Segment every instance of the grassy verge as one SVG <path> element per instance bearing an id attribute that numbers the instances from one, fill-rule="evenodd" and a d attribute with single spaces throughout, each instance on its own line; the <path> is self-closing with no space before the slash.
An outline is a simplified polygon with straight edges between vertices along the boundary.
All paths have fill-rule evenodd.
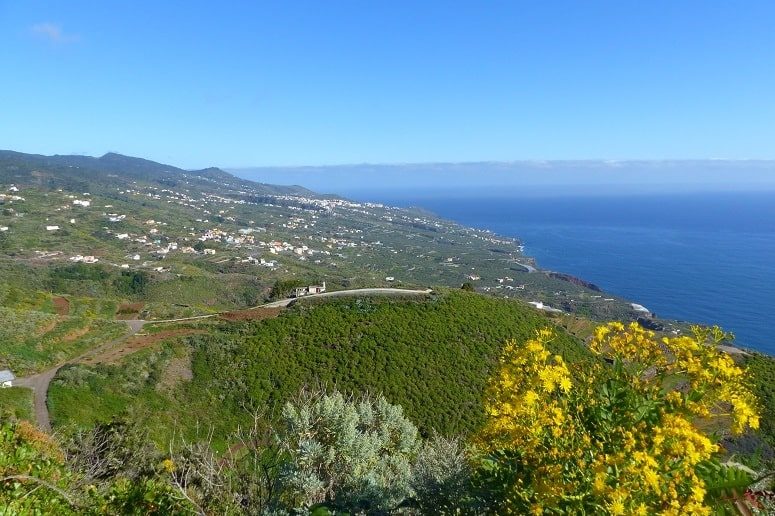
<path id="1" fill-rule="evenodd" d="M 33 392 L 29 389 L 20 387 L 0 388 L 0 420 L 5 419 L 25 420 L 34 421 L 33 410 Z"/>

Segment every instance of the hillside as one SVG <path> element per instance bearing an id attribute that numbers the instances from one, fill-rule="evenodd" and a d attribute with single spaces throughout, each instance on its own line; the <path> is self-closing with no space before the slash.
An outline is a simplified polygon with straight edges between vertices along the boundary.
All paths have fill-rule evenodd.
<path id="1" fill-rule="evenodd" d="M 265 299 L 276 281 L 295 278 L 303 282 L 326 281 L 330 288 L 401 285 L 457 287 L 470 280 L 479 291 L 532 301 L 602 319 L 636 316 L 624 299 L 603 299 L 584 286 L 534 270 L 532 260 L 522 254 L 519 242 L 445 221 L 427 213 L 319 195 L 297 187 L 272 186 L 238 179 L 219 169 L 192 171 L 111 153 L 99 158 L 83 156 L 41 156 L 2 151 L 0 155 L 0 305 L 15 308 L 16 299 L 39 299 L 26 308 L 51 313 L 51 295 L 90 297 L 115 303 L 118 312 L 123 305 L 142 303 L 136 313 L 148 319 L 252 306 Z"/>
<path id="2" fill-rule="evenodd" d="M 47 188 L 61 188 L 73 191 L 87 191 L 104 188 L 108 190 L 118 185 L 128 185 L 138 181 L 161 186 L 173 186 L 181 182 L 186 184 L 188 188 L 212 188 L 212 183 L 217 183 L 223 192 L 236 192 L 248 191 L 255 194 L 288 195 L 311 195 L 311 192 L 301 187 L 267 185 L 239 179 L 228 173 L 217 168 L 190 171 L 140 158 L 126 156 L 116 153 L 108 153 L 98 158 L 78 155 L 60 155 L 48 156 L 28 154 L 5 150 L 0 150 L 0 182 L 30 186 L 39 186 Z"/>
<path id="3" fill-rule="evenodd" d="M 49 420 L 61 443 L 54 443 L 24 423 L 0 426 L 0 447 L 27 446 L 27 438 L 49 450 L 65 445 L 69 460 L 93 452 L 123 466 L 102 476 L 100 488 L 78 496 L 161 497 L 172 507 L 189 507 L 174 491 L 182 478 L 175 461 L 232 461 L 240 469 L 247 427 L 262 446 L 289 421 L 288 403 L 337 403 L 364 419 L 364 425 L 388 423 L 374 416 L 375 411 L 406 415 L 401 425 L 421 446 L 443 446 L 461 468 L 465 453 L 475 453 L 477 437 L 497 414 L 532 406 L 545 407 L 544 421 L 524 420 L 525 427 L 555 439 L 568 429 L 560 416 L 534 391 L 494 413 L 488 405 L 504 349 L 517 355 L 520 375 L 534 375 L 547 401 L 562 395 L 563 411 L 595 427 L 599 422 L 635 418 L 614 432 L 620 435 L 647 413 L 651 425 L 665 416 L 659 407 L 675 409 L 685 372 L 671 376 L 654 388 L 638 391 L 642 376 L 630 376 L 628 359 L 609 369 L 590 355 L 587 344 L 601 338 L 594 321 L 635 319 L 640 315 L 626 300 L 604 296 L 597 287 L 572 276 L 542 270 L 523 253 L 519 241 L 451 223 L 425 212 L 316 194 L 296 187 L 279 187 L 240 180 L 219 169 L 189 171 L 123 155 L 45 157 L 2 152 L 0 160 L 0 336 L 0 369 L 9 368 L 22 378 L 0 393 L 0 419 L 13 421 L 35 419 L 45 431 Z M 746 381 L 762 403 L 762 431 L 731 438 L 727 417 L 702 430 L 718 432 L 727 453 L 758 469 L 772 463 L 773 424 L 772 361 L 768 356 L 737 356 L 751 366 Z M 295 287 L 324 283 L 330 291 L 353 290 L 343 297 L 286 299 Z M 662 333 L 654 338 L 636 337 L 659 350 L 662 335 L 682 334 L 687 325 L 658 320 Z M 718 358 L 714 343 L 707 365 L 742 379 L 729 358 Z M 467 507 L 490 507 L 471 480 L 466 485 Z M 86 475 L 80 465 L 59 460 L 54 477 Z M 269 446 L 252 467 L 270 468 L 274 450 Z M 139 493 L 121 491 L 127 478 L 143 479 Z M 614 412 L 585 411 L 572 396 Z M 226 489 L 220 502 L 232 508 L 236 495 Z M 376 297 L 372 287 L 390 287 L 392 297 Z M 255 488 L 256 471 L 247 468 L 243 480 Z M 598 385 L 573 391 L 593 376 Z M 303 467 L 304 460 L 286 462 L 282 468 Z M 578 442 L 567 441 L 569 453 L 579 451 Z M 406 456 L 418 461 L 423 454 L 414 449 Z M 529 361 L 548 362 L 524 370 Z M 74 493 L 81 484 L 63 482 Z M 553 327 L 554 337 L 536 331 Z M 295 501 L 274 501 L 295 508 Z M 626 375 L 617 384 L 610 375 Z"/>
<path id="4" fill-rule="evenodd" d="M 51 412 L 58 425 L 78 424 L 86 427 L 98 421 L 106 421 L 127 411 L 141 415 L 165 437 L 178 424 L 192 432 L 196 426 L 214 426 L 217 438 L 224 438 L 249 416 L 245 406 L 276 414 L 280 407 L 303 388 L 332 388 L 351 393 L 383 393 L 390 402 L 400 404 L 426 436 L 434 430 L 450 435 L 473 432 L 483 420 L 481 394 L 505 340 L 523 340 L 552 323 L 525 305 L 462 292 L 453 292 L 419 301 L 358 297 L 336 300 L 300 302 L 277 317 L 258 321 L 223 321 L 194 328 L 186 346 L 170 341 L 158 351 L 134 358 L 125 364 L 108 366 L 76 366 L 61 370 L 51 387 Z M 573 363 L 587 355 L 574 338 L 562 333 L 551 346 Z M 191 379 L 170 390 L 160 389 L 178 362 L 175 356 L 190 359 Z M 161 420 L 169 427 L 160 429 Z"/>

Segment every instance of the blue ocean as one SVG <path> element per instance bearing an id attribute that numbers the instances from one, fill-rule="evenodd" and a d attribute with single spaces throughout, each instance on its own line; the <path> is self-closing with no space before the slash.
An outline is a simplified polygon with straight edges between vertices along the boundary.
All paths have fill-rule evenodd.
<path id="1" fill-rule="evenodd" d="M 516 192 L 488 193 L 457 192 L 437 193 L 360 192 L 355 197 L 401 206 L 416 206 L 465 225 L 492 230 L 497 233 L 518 238 L 525 244 L 525 254 L 535 257 L 542 268 L 565 272 L 593 282 L 607 291 L 644 305 L 660 317 L 719 325 L 736 335 L 738 345 L 775 355 L 775 196 L 775 192 L 761 192 L 580 196 L 521 196 Z"/>

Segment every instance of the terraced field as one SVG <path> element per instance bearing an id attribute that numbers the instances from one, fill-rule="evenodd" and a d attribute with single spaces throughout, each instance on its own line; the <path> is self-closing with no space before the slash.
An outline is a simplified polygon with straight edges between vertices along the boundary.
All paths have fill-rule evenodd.
<path id="1" fill-rule="evenodd" d="M 0 307 L 0 339 L 3 343 L 0 353 L 0 366 L 9 368 L 18 376 L 31 374 L 79 355 L 90 348 L 100 343 L 117 338 L 127 331 L 126 324 L 109 319 L 97 317 L 97 315 L 108 315 L 106 310 L 92 311 L 87 303 L 75 303 L 81 315 L 61 315 L 34 310 L 23 310 Z"/>

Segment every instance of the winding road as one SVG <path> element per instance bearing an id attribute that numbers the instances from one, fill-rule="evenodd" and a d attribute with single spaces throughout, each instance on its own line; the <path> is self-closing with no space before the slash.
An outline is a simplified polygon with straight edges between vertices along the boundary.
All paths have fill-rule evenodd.
<path id="1" fill-rule="evenodd" d="M 129 332 L 118 338 L 102 344 L 89 350 L 81 355 L 61 363 L 37 374 L 26 377 L 18 378 L 12 382 L 14 386 L 29 388 L 33 390 L 34 410 L 36 420 L 40 429 L 50 433 L 52 429 L 47 404 L 47 395 L 50 383 L 60 368 L 66 365 L 77 363 L 108 350 L 117 347 L 127 339 L 138 332 L 147 324 L 158 324 L 191 321 L 216 317 L 229 312 L 219 312 L 211 314 L 182 318 L 159 320 L 129 320 L 123 321 L 129 326 Z M 355 295 L 366 295 L 370 296 L 427 295 L 431 293 L 433 289 L 413 290 L 394 288 L 364 288 L 305 295 L 303 299 L 314 298 L 341 297 Z M 249 309 L 286 307 L 303 298 L 288 298 L 263 304 Z"/>

